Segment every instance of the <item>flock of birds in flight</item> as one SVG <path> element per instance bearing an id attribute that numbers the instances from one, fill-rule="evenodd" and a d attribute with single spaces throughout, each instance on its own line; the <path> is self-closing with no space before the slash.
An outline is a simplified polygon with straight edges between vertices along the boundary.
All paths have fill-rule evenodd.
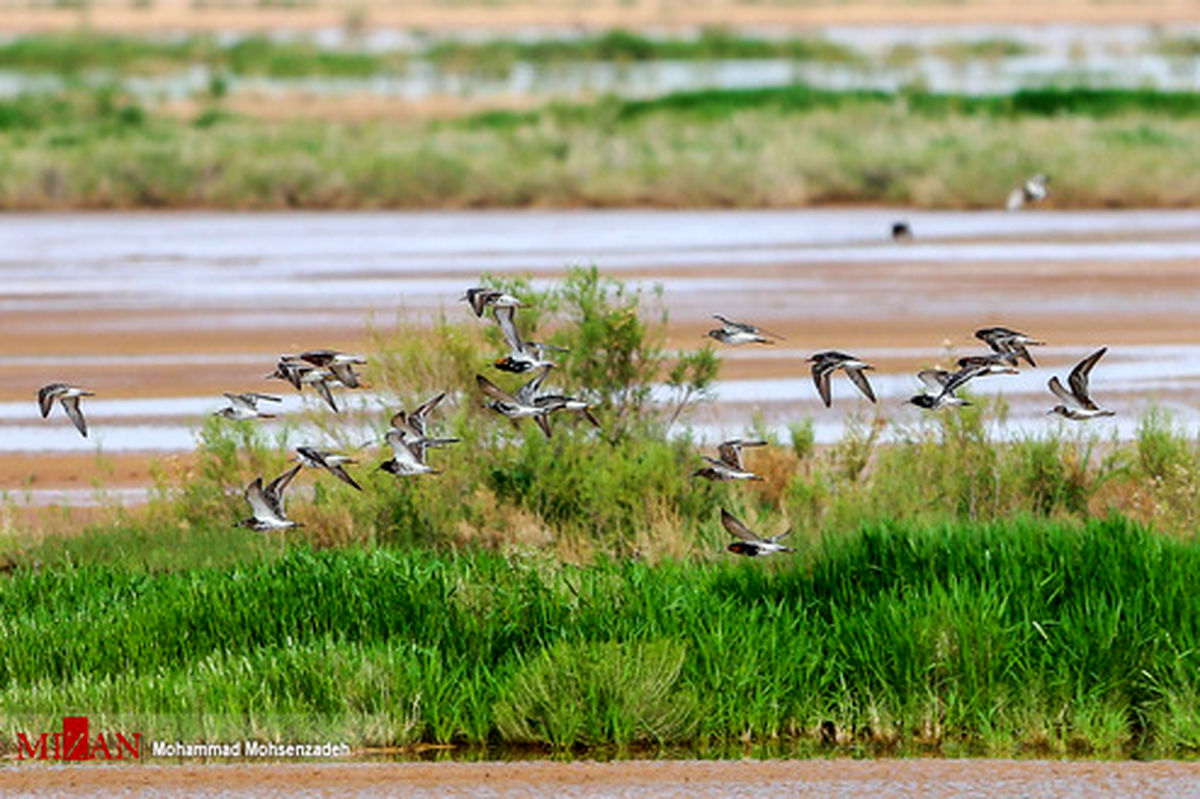
<path id="1" fill-rule="evenodd" d="M 476 374 L 477 387 L 487 399 L 485 406 L 513 421 L 532 419 L 547 438 L 553 435 L 549 417 L 560 410 L 583 415 L 596 428 L 601 424 L 585 399 L 541 389 L 554 364 L 547 356 L 565 349 L 521 337 L 514 316 L 522 304 L 517 297 L 496 288 L 472 287 L 461 297 L 481 319 L 489 309 L 510 351 L 492 364 L 498 371 L 533 376 L 513 393 L 506 392 L 482 374 Z M 986 376 L 1017 373 L 1020 361 L 1036 366 L 1028 348 L 1046 343 L 1004 326 L 977 329 L 974 336 L 987 344 L 991 352 L 958 358 L 955 370 L 929 368 L 916 373 L 927 390 L 906 401 L 928 411 L 971 404 L 956 393 L 973 380 Z M 282 531 L 299 525 L 285 513 L 284 494 L 302 468 L 320 468 L 357 490 L 364 490 L 345 468 L 357 461 L 343 454 L 302 445 L 296 449 L 297 464 L 265 485 L 260 475 L 243 492 L 253 514 L 238 525 L 258 531 Z M 377 467 L 399 477 L 439 473 L 427 463 L 427 451 L 459 442 L 458 438 L 433 435 L 428 418 L 446 396 L 444 391 L 409 412 L 402 410 L 393 415 L 383 440 L 393 455 Z M 298 391 L 310 386 L 335 413 L 341 413 L 331 387 L 359 388 L 363 386 L 355 367 L 367 364 L 366 359 L 326 348 L 281 356 L 274 371 L 265 377 L 287 381 Z M 1077 421 L 1115 414 L 1095 404 L 1089 392 L 1089 373 L 1108 349 L 1103 346 L 1080 361 L 1070 372 L 1065 388 L 1057 376 L 1051 377 L 1047 386 L 1060 402 L 1047 412 Z M 839 369 L 872 404 L 878 401 L 865 372 L 875 367 L 853 355 L 829 349 L 808 357 L 816 391 L 826 408 L 832 405 L 831 379 Z M 741 450 L 766 445 L 767 441 L 732 439 L 718 445 L 718 457 L 702 456 L 707 463 L 692 476 L 715 481 L 754 481 L 763 479 L 745 467 Z M 721 523 L 734 540 L 727 549 L 739 555 L 754 556 L 793 551 L 780 543 L 792 530 L 773 536 L 758 535 L 722 507 Z M 56 399 L 81 435 L 87 438 L 88 426 L 80 406 L 81 399 L 95 393 L 67 383 L 54 382 L 37 391 L 41 417 L 48 417 Z M 784 337 L 754 325 L 714 313 L 721 326 L 707 332 L 706 336 L 727 345 L 772 344 Z M 283 398 L 263 392 L 225 393 L 229 405 L 214 414 L 230 420 L 269 419 L 275 416 L 260 409 L 260 403 L 281 403 Z M 1047 178 L 1036 174 L 1009 196 L 1008 210 L 1045 199 Z M 911 238 L 911 228 L 903 221 L 893 224 L 893 238 Z"/>

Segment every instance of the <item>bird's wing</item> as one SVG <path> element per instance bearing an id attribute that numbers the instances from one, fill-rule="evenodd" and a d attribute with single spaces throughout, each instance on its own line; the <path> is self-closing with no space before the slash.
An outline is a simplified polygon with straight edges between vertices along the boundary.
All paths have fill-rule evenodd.
<path id="1" fill-rule="evenodd" d="M 1102 347 L 1077 364 L 1068 377 L 1068 383 L 1072 393 L 1080 404 L 1091 410 L 1095 410 L 1097 407 L 1090 397 L 1089 390 L 1089 378 L 1090 372 L 1097 362 L 1107 352 L 1107 347 Z"/>
<path id="2" fill-rule="evenodd" d="M 357 374 L 350 363 L 330 363 L 328 367 L 334 376 L 348 388 L 356 388 L 360 387 L 360 382 Z"/>
<path id="3" fill-rule="evenodd" d="M 1063 387 L 1057 376 L 1052 376 L 1048 382 L 1049 389 L 1068 407 L 1077 407 L 1081 404 L 1074 396 Z"/>
<path id="4" fill-rule="evenodd" d="M 244 496 L 250 505 L 254 517 L 260 519 L 270 518 L 276 516 L 275 512 L 271 506 L 267 501 L 265 496 L 261 477 L 256 477 L 254 481 L 245 489 Z"/>
<path id="5" fill-rule="evenodd" d="M 447 392 L 442 392 L 421 404 L 411 415 L 413 425 L 419 433 L 424 434 L 425 430 L 425 417 L 434 410 L 445 397 Z"/>
<path id="6" fill-rule="evenodd" d="M 87 425 L 79 405 L 80 399 L 78 396 L 61 398 L 61 403 L 66 413 L 82 436 L 87 437 Z"/>
<path id="7" fill-rule="evenodd" d="M 515 397 L 501 389 L 485 377 L 477 374 L 476 376 L 477 384 L 481 391 L 486 395 L 501 402 L 512 404 L 518 404 Z"/>
<path id="8" fill-rule="evenodd" d="M 302 464 L 298 464 L 272 480 L 263 491 L 263 496 L 279 518 L 284 518 L 284 494 L 289 484 L 302 468 Z"/>
<path id="9" fill-rule="evenodd" d="M 513 354 L 519 354 L 524 352 L 524 345 L 515 325 L 514 317 L 515 309 L 511 307 L 497 307 L 493 309 L 493 314 L 510 349 Z"/>
<path id="10" fill-rule="evenodd" d="M 326 469 L 339 479 L 356 489 L 362 492 L 362 487 L 352 478 L 341 464 L 332 464 L 324 463 Z"/>
<path id="11" fill-rule="evenodd" d="M 401 462 L 414 466 L 419 466 L 422 462 L 418 454 L 409 444 L 402 433 L 393 430 L 388 432 L 385 439 L 392 449 L 395 460 Z"/>
<path id="12" fill-rule="evenodd" d="M 335 413 L 341 413 L 335 401 L 327 381 L 323 379 L 312 381 L 312 386 Z"/>
<path id="13" fill-rule="evenodd" d="M 928 388 L 932 390 L 941 391 L 945 386 L 951 375 L 948 371 L 941 369 L 925 369 L 917 373 L 918 379 Z"/>
<path id="14" fill-rule="evenodd" d="M 223 392 L 223 394 L 233 407 L 242 409 L 249 412 L 255 412 L 257 401 L 254 394 L 238 394 L 227 392 Z"/>
<path id="15" fill-rule="evenodd" d="M 295 449 L 300 456 L 319 466 L 326 467 L 326 459 L 321 451 L 311 447 L 303 446 L 299 446 Z"/>
<path id="16" fill-rule="evenodd" d="M 971 380 L 980 375 L 986 367 L 978 366 L 966 366 L 955 372 L 948 375 L 942 389 L 942 393 L 946 395 L 951 395 L 956 391 L 964 386 Z"/>
<path id="17" fill-rule="evenodd" d="M 863 369 L 853 368 L 847 368 L 845 371 L 847 375 L 859 390 L 872 402 L 877 402 L 875 395 Z"/>
<path id="18" fill-rule="evenodd" d="M 827 408 L 831 406 L 831 394 L 830 377 L 833 370 L 834 366 L 825 360 L 820 360 L 813 363 L 812 372 L 814 383 L 824 404 Z"/>
<path id="19" fill-rule="evenodd" d="M 793 532 L 793 528 L 789 527 L 786 531 L 782 533 L 772 537 L 767 540 L 772 543 L 776 543 L 790 536 Z"/>
<path id="20" fill-rule="evenodd" d="M 718 450 L 721 462 L 730 467 L 739 471 L 744 471 L 741 455 L 741 450 L 742 442 L 739 440 L 730 440 L 719 445 Z"/>
<path id="21" fill-rule="evenodd" d="M 724 326 L 732 331 L 739 331 L 752 334 L 757 333 L 758 329 L 753 325 L 746 323 L 732 320 L 720 314 L 713 314 L 713 317 L 721 322 Z"/>
<path id="22" fill-rule="evenodd" d="M 531 379 L 526 383 L 520 387 L 516 393 L 515 398 L 524 405 L 531 404 L 553 366 L 547 364 L 541 368 L 539 372 Z"/>
<path id="23" fill-rule="evenodd" d="M 53 401 L 58 391 L 62 388 L 62 384 L 54 383 L 41 387 L 38 392 L 38 401 L 41 414 L 44 419 L 48 416 L 52 408 Z"/>
<path id="24" fill-rule="evenodd" d="M 325 349 L 307 351 L 299 354 L 296 358 L 307 362 L 319 367 L 325 367 L 331 364 L 332 362 L 339 353 L 337 351 Z"/>
<path id="25" fill-rule="evenodd" d="M 732 515 L 726 510 L 722 508 L 721 515 L 721 521 L 726 530 L 733 536 L 739 539 L 751 542 L 759 542 L 763 539 L 748 529 L 742 522 Z"/>

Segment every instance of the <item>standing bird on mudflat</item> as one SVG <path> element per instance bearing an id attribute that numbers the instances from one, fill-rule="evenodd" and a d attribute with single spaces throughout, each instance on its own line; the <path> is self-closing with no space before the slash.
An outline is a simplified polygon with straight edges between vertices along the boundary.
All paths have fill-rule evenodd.
<path id="1" fill-rule="evenodd" d="M 1027 205 L 1037 204 L 1045 200 L 1048 195 L 1048 187 L 1049 177 L 1040 173 L 1030 177 L 1020 186 L 1011 191 L 1006 202 L 1006 211 L 1016 211 Z"/>
<path id="2" fill-rule="evenodd" d="M 38 392 L 38 404 L 42 418 L 47 418 L 52 408 L 54 400 L 58 399 L 65 412 L 81 435 L 86 438 L 88 434 L 87 424 L 79 405 L 81 397 L 95 396 L 94 393 L 66 383 L 51 383 L 40 388 Z"/>
<path id="3" fill-rule="evenodd" d="M 1037 340 L 1024 333 L 1009 328 L 996 326 L 998 327 L 983 328 L 975 331 L 974 336 L 983 341 L 995 352 L 1001 354 L 1011 354 L 1023 359 L 1031 366 L 1037 366 L 1026 347 L 1033 346 L 1043 346 L 1047 342 Z"/>
<path id="4" fill-rule="evenodd" d="M 468 302 L 476 316 L 481 318 L 488 307 L 499 308 L 518 308 L 523 306 L 520 300 L 514 296 L 498 289 L 483 287 L 473 287 L 467 289 L 464 294 L 459 300 Z"/>
<path id="5" fill-rule="evenodd" d="M 302 468 L 302 464 L 298 464 L 291 469 L 273 480 L 264 488 L 262 478 L 258 476 L 246 489 L 243 495 L 252 508 L 252 516 L 238 523 L 239 527 L 246 527 L 261 532 L 286 529 L 299 526 L 297 522 L 287 519 L 284 506 L 284 492 L 291 481 Z"/>
<path id="6" fill-rule="evenodd" d="M 1057 414 L 1071 420 L 1080 421 L 1099 417 L 1115 415 L 1115 411 L 1100 408 L 1091 398 L 1089 390 L 1089 377 L 1092 369 L 1098 361 L 1107 351 L 1107 347 L 1102 347 L 1085 358 L 1074 367 L 1068 378 L 1069 391 L 1063 387 L 1057 376 L 1052 376 L 1048 382 L 1049 388 L 1061 402 L 1046 414 Z"/>
<path id="7" fill-rule="evenodd" d="M 913 237 L 913 232 L 910 223 L 906 220 L 896 220 L 891 227 L 891 236 L 894 241 L 910 241 Z"/>
<path id="8" fill-rule="evenodd" d="M 719 459 L 715 459 L 708 456 L 701 456 L 710 464 L 693 473 L 692 478 L 701 477 L 713 481 L 724 481 L 741 480 L 762 481 L 763 478 L 748 470 L 744 467 L 741 453 L 743 447 L 755 447 L 764 446 L 768 443 L 763 440 L 749 440 L 733 439 L 721 443 L 718 448 Z"/>
<path id="9" fill-rule="evenodd" d="M 732 320 L 720 314 L 713 314 L 713 317 L 722 323 L 722 327 L 709 330 L 705 335 L 723 343 L 733 345 L 738 345 L 750 343 L 774 344 L 772 339 L 783 340 L 782 336 L 760 328 L 748 323 Z"/>
<path id="10" fill-rule="evenodd" d="M 767 538 L 762 537 L 750 530 L 739 520 L 722 507 L 721 516 L 722 524 L 730 535 L 738 539 L 727 546 L 728 551 L 741 555 L 752 557 L 762 555 L 768 555 L 780 552 L 793 552 L 794 550 L 777 542 L 791 534 L 791 528 L 781 534 Z"/>
<path id="11" fill-rule="evenodd" d="M 864 371 L 875 368 L 852 355 L 836 351 L 824 351 L 815 354 L 807 360 L 812 363 L 812 374 L 814 383 L 825 406 L 830 408 L 832 400 L 830 383 L 832 373 L 838 369 L 842 369 L 862 394 L 874 404 L 877 400 Z"/>

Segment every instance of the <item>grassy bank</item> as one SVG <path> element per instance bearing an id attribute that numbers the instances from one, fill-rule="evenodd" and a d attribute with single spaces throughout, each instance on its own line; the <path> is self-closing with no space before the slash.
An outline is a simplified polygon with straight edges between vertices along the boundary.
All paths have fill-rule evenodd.
<path id="1" fill-rule="evenodd" d="M 495 325 L 441 320 L 433 330 L 378 328 L 367 378 L 387 401 L 382 408 L 346 403 L 382 430 L 393 411 L 450 389 L 435 425 L 463 442 L 429 456 L 439 475 L 399 480 L 375 468 L 381 455 L 359 452 L 362 493 L 323 474 L 303 473 L 289 496 L 288 512 L 305 526 L 278 536 L 235 528 L 248 510 L 240 492 L 255 476 L 281 473 L 297 432 L 211 418 L 200 432 L 196 462 L 144 509 L 113 514 L 85 530 L 37 538 L 9 529 L 0 549 L 0 725 L 8 732 L 57 728 L 61 714 L 87 713 L 95 725 L 173 741 L 344 740 L 358 746 L 453 744 L 474 752 L 520 747 L 574 752 L 668 746 L 706 754 L 787 753 L 1190 756 L 1200 747 L 1200 544 L 1195 531 L 1200 448 L 1162 416 L 1150 415 L 1129 444 L 1058 432 L 997 442 L 985 422 L 1004 408 L 986 403 L 932 416 L 881 444 L 884 420 L 854 422 L 837 446 L 816 449 L 809 424 L 746 455 L 761 483 L 720 486 L 689 478 L 701 462 L 686 433 L 687 408 L 710 395 L 720 364 L 712 350 L 673 354 L 663 349 L 664 316 L 654 292 L 633 290 L 592 270 L 571 270 L 564 282 L 539 292 L 515 280 L 505 285 L 527 303 L 518 318 L 524 334 L 568 348 L 551 380 L 592 402 L 603 429 L 559 415 L 549 441 L 528 424 L 514 431 L 465 390 L 499 345 Z M 718 519 L 723 506 L 764 532 L 793 527 L 794 554 L 748 561 L 729 554 Z M 349 450 L 363 439 L 323 411 L 327 438 Z"/>
<path id="2" fill-rule="evenodd" d="M 719 753 L 749 747 L 803 755 L 834 747 L 866 753 L 1188 755 L 1199 746 L 1200 544 L 1169 539 L 1116 519 L 1080 527 L 1027 520 L 991 525 L 873 527 L 817 542 L 786 563 L 605 562 L 577 569 L 538 556 L 450 555 L 416 551 L 290 550 L 286 555 L 231 567 L 146 573 L 107 565 L 14 574 L 0 584 L 0 682 L 5 731 L 52 728 L 64 712 L 87 712 L 100 727 L 142 732 L 150 739 L 236 741 L 249 735 L 280 740 L 345 740 L 358 746 L 451 743 L 477 748 L 672 745 Z"/>
<path id="3" fill-rule="evenodd" d="M 117 92 L 69 92 L 63 95 L 26 97 L 0 103 L 0 207 L 9 209 L 128 208 L 418 208 L 636 206 L 693 207 L 785 207 L 838 203 L 874 203 L 936 208 L 996 208 L 1020 179 L 1038 170 L 1054 176 L 1052 205 L 1059 207 L 1189 206 L 1200 190 L 1191 155 L 1200 144 L 1195 121 L 1200 95 L 1113 91 L 1043 91 L 991 98 L 948 97 L 917 92 L 900 94 L 822 92 L 795 87 L 777 90 L 699 92 L 646 101 L 607 100 L 584 105 L 554 105 L 526 113 L 495 112 L 444 122 L 267 121 L 229 115 L 217 101 L 185 120 L 150 109 Z"/>

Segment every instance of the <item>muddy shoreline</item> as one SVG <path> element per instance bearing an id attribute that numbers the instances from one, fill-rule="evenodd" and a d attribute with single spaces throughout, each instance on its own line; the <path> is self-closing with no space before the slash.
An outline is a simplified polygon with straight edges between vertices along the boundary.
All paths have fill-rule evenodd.
<path id="1" fill-rule="evenodd" d="M 118 791 L 127 796 L 225 796 L 234 791 L 247 796 L 313 795 L 404 796 L 656 797 L 779 796 L 864 797 L 959 797 L 963 796 L 1088 797 L 1193 797 L 1200 794 L 1200 762 L 1107 762 L 976 760 L 833 760 L 732 761 L 496 762 L 470 763 L 354 763 L 254 764 L 103 767 L 87 766 L 48 767 L 13 763 L 0 770 L 1 794 L 99 796 Z"/>

